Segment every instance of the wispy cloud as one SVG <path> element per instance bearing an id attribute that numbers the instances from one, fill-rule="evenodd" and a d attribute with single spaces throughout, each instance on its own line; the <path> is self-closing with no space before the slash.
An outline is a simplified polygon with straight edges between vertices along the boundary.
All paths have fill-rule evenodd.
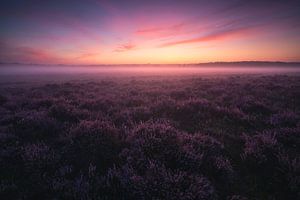
<path id="1" fill-rule="evenodd" d="M 80 60 L 84 59 L 88 59 L 96 57 L 100 55 L 99 53 L 83 53 L 79 54 L 76 58 L 75 56 L 75 59 Z"/>
<path id="2" fill-rule="evenodd" d="M 34 47 L 24 46 L 16 46 L 4 43 L 0 43 L 0 61 L 4 62 L 8 62 L 33 63 L 58 63 L 66 61 L 64 60 L 66 59 L 62 59 L 62 57 L 50 51 L 43 49 Z"/>
<path id="3" fill-rule="evenodd" d="M 189 33 L 191 28 L 189 22 L 184 22 L 180 23 L 176 23 L 172 25 L 165 25 L 145 27 L 137 30 L 135 33 L 136 36 L 148 39 L 157 39 L 166 37 L 170 37 L 183 34 Z M 193 26 L 192 29 L 194 28 Z"/>
<path id="4" fill-rule="evenodd" d="M 252 29 L 243 27 L 244 28 L 235 28 L 223 30 L 216 31 L 205 35 L 203 36 L 192 38 L 180 40 L 173 41 L 171 42 L 167 42 L 159 45 L 159 47 L 168 47 L 172 46 L 179 45 L 194 43 L 208 42 L 213 41 L 217 41 L 229 39 L 238 37 L 248 33 Z"/>
<path id="5" fill-rule="evenodd" d="M 171 26 L 167 26 L 163 27 L 164 26 L 154 27 L 142 29 L 136 31 L 137 34 L 144 34 L 156 32 L 159 32 L 171 30 L 177 30 L 183 28 L 185 25 L 185 23 L 178 23 L 180 24 L 175 24 Z"/>
<path id="6" fill-rule="evenodd" d="M 117 57 L 118 62 L 147 62 L 152 59 L 158 62 L 165 62 L 166 57 L 177 59 L 176 53 L 180 52 L 180 61 L 184 62 L 189 59 L 194 60 L 200 58 L 211 59 L 216 52 L 209 52 L 203 46 L 215 46 L 216 51 L 222 51 L 225 57 L 232 58 L 238 54 L 229 51 L 225 52 L 222 49 L 230 49 L 239 52 L 251 47 L 252 55 L 263 50 L 262 43 L 266 46 L 265 51 L 258 55 L 268 55 L 280 49 L 288 54 L 293 54 L 299 41 L 300 30 L 299 26 L 300 16 L 299 12 L 300 0 L 275 1 L 263 0 L 244 1 L 240 0 L 216 0 L 210 1 L 198 0 L 184 1 L 180 0 L 164 1 L 159 0 L 145 1 L 95 0 L 81 1 L 75 0 L 70 4 L 69 0 L 36 1 L 32 0 L 24 1 L 4 0 L 0 9 L 1 39 L 8 44 L 0 44 L 0 60 L 52 63 L 65 61 L 73 63 L 96 62 L 105 60 L 109 63 L 114 63 Z M 190 52 L 194 48 L 199 46 L 203 48 L 198 51 Z M 234 41 L 243 39 L 242 43 Z M 162 48 L 175 46 L 175 48 Z"/>
<path id="7" fill-rule="evenodd" d="M 132 50 L 136 49 L 136 45 L 130 43 L 126 43 L 124 44 L 120 44 L 116 49 L 115 47 L 114 52 L 123 52 Z"/>

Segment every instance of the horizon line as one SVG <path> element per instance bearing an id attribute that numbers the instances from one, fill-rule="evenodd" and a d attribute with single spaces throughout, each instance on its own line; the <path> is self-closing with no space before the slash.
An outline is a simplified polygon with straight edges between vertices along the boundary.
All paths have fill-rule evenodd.
<path id="1" fill-rule="evenodd" d="M 274 64 L 291 65 L 295 65 L 299 64 L 300 66 L 300 61 L 257 61 L 247 60 L 244 60 L 240 61 L 221 61 L 209 62 L 189 63 L 176 63 L 178 64 L 172 63 L 167 64 L 159 63 L 138 63 L 132 64 L 128 63 L 120 64 L 100 64 L 102 63 L 96 64 L 73 64 L 53 63 L 28 63 L 10 62 L 0 62 L 0 65 L 48 65 L 67 66 L 108 66 L 133 65 L 137 66 L 138 65 L 207 65 L 226 64 Z"/>

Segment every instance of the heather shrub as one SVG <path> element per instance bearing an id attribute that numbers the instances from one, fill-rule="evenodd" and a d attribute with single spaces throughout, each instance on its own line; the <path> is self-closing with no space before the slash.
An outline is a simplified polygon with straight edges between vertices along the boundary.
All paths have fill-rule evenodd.
<path id="1" fill-rule="evenodd" d="M 21 100 L 17 99 L 13 99 L 13 100 L 8 101 L 4 104 L 1 106 L 8 110 L 14 112 L 18 112 L 23 109 L 20 108 L 23 106 L 19 106 L 22 104 Z"/>
<path id="2" fill-rule="evenodd" d="M 298 120 L 299 122 L 299 117 L 295 112 L 289 111 L 284 111 L 284 112 L 272 115 L 269 120 L 270 121 L 269 123 L 274 126 L 277 127 L 293 127 L 297 126 Z"/>
<path id="3" fill-rule="evenodd" d="M 17 187 L 15 183 L 7 181 L 0 181 L 0 193 L 1 197 L 5 198 L 9 200 L 10 199 L 17 199 L 19 195 L 19 191 L 18 190 L 19 188 Z"/>
<path id="4" fill-rule="evenodd" d="M 82 109 L 86 109 L 92 112 L 100 112 L 98 111 L 106 112 L 114 106 L 116 105 L 110 100 L 108 99 L 97 99 L 95 100 L 85 100 L 81 102 L 80 103 L 79 107 Z"/>
<path id="5" fill-rule="evenodd" d="M 17 138 L 14 134 L 8 133 L 8 130 L 2 129 L 0 129 L 0 144 L 2 147 L 6 147 L 9 146 L 14 145 L 17 139 Z"/>
<path id="6" fill-rule="evenodd" d="M 1 95 L 0 96 L 0 106 L 1 106 L 7 102 L 8 100 L 5 96 Z"/>
<path id="7" fill-rule="evenodd" d="M 122 113 L 124 115 L 126 115 L 127 120 L 136 123 L 144 122 L 150 120 L 152 112 L 146 107 L 135 107 L 133 108 L 124 110 Z"/>
<path id="8" fill-rule="evenodd" d="M 300 196 L 299 190 L 300 178 L 299 171 L 300 173 L 300 159 L 299 155 L 294 158 L 292 158 L 285 152 L 279 152 L 279 154 L 277 156 L 279 163 L 279 170 L 282 176 L 283 176 L 284 182 L 287 182 L 287 184 L 288 190 L 286 191 L 282 191 L 283 194 L 281 194 L 284 199 L 285 195 L 284 193 L 286 192 L 288 193 L 290 192 L 292 198 L 293 196 L 298 197 Z"/>
<path id="9" fill-rule="evenodd" d="M 109 171 L 105 181 L 105 186 L 104 188 L 106 192 L 115 192 L 109 188 L 113 187 L 114 188 L 120 188 L 117 190 L 122 192 L 119 195 L 108 193 L 108 197 L 114 197 L 117 199 L 177 199 L 189 200 L 196 199 L 217 199 L 217 196 L 213 187 L 208 179 L 200 175 L 191 175 L 185 172 L 175 171 L 170 170 L 160 164 L 150 161 L 148 161 L 146 169 L 141 172 L 135 169 L 130 166 L 126 165 L 120 169 L 113 169 Z"/>
<path id="10" fill-rule="evenodd" d="M 226 199 L 231 200 L 247 200 L 249 199 L 243 196 L 238 195 L 234 195 L 229 197 Z"/>
<path id="11" fill-rule="evenodd" d="M 285 150 L 288 154 L 292 156 L 296 156 L 299 155 L 300 149 L 300 127 L 296 128 L 287 128 L 277 129 L 276 132 L 276 138 L 279 143 L 280 143 L 281 147 L 281 149 Z"/>
<path id="12" fill-rule="evenodd" d="M 47 115 L 47 113 L 43 112 L 22 112 L 24 113 L 19 113 L 16 115 L 12 125 L 10 127 L 11 131 L 12 131 L 19 137 L 23 140 L 36 140 L 47 139 L 45 138 L 51 139 L 51 137 L 55 137 L 60 129 L 60 125 L 52 118 Z"/>
<path id="13" fill-rule="evenodd" d="M 11 111 L 7 110 L 6 108 L 0 107 L 0 127 L 1 127 L 0 129 L 7 128 L 6 126 L 10 124 L 13 117 L 11 115 Z"/>
<path id="14" fill-rule="evenodd" d="M 282 132 L 273 132 L 270 131 L 261 133 L 254 136 L 244 136 L 245 142 L 245 148 L 242 157 L 244 161 L 245 173 L 250 174 L 249 181 L 255 181 L 255 185 L 252 186 L 254 190 L 259 191 L 259 195 L 262 197 L 267 194 L 271 194 L 271 196 L 283 199 L 288 197 L 292 199 L 299 195 L 295 189 L 296 186 L 299 181 L 299 160 L 299 154 L 292 154 L 295 150 L 293 145 L 289 147 L 284 139 L 286 133 Z M 293 151 L 290 151 L 291 147 Z"/>
<path id="15" fill-rule="evenodd" d="M 193 132 L 197 130 L 201 125 L 205 123 L 205 122 L 208 118 L 205 117 L 205 115 L 210 115 L 213 113 L 212 106 L 207 102 L 209 101 L 198 99 L 189 99 L 189 100 L 178 102 L 175 109 L 173 110 L 173 114 L 171 118 L 179 122 L 179 128 L 180 128 L 189 132 Z"/>
<path id="16" fill-rule="evenodd" d="M 197 134 L 191 135 L 187 135 L 183 138 L 182 147 L 184 154 L 183 158 L 188 160 L 184 160 L 184 161 L 187 166 L 185 167 L 189 168 L 194 171 L 200 170 L 203 172 L 212 169 L 211 167 L 219 168 L 222 169 L 226 170 L 226 167 L 230 172 L 231 168 L 229 162 L 227 168 L 226 165 L 222 166 L 221 167 L 221 162 L 222 158 L 221 157 L 225 155 L 224 147 L 220 142 L 213 138 L 209 136 L 198 133 Z M 201 170 L 202 166 L 206 168 Z M 203 166 L 205 165 L 212 165 L 210 166 Z M 195 164 L 194 166 L 191 164 Z M 220 165 L 217 164 L 219 163 Z"/>
<path id="17" fill-rule="evenodd" d="M 228 192 L 230 187 L 233 187 L 232 184 L 234 180 L 234 172 L 233 168 L 222 143 L 221 143 L 214 138 L 209 136 L 198 133 L 199 134 L 189 135 L 183 137 L 183 141 L 181 146 L 183 150 L 183 152 L 180 160 L 182 169 L 183 169 L 192 173 L 202 174 L 208 177 L 213 181 L 219 192 L 224 193 Z"/>
<path id="18" fill-rule="evenodd" d="M 49 180 L 48 185 L 51 192 L 52 197 L 56 199 L 107 199 L 103 193 L 102 187 L 105 183 L 101 177 L 97 172 L 97 168 L 94 164 L 89 163 L 86 168 L 82 168 L 82 171 L 75 173 L 73 167 L 69 165 L 64 165 L 59 168 L 56 172 L 55 176 Z"/>
<path id="19" fill-rule="evenodd" d="M 22 165 L 22 162 L 20 150 L 20 145 L 17 137 L 13 134 L 5 132 L 1 132 L 0 135 L 0 145 L 1 149 L 0 154 L 0 180 L 8 182 L 14 185 L 13 177 L 17 177 L 16 178 L 23 173 L 19 170 Z"/>
<path id="20" fill-rule="evenodd" d="M 70 105 L 65 102 L 61 103 L 58 103 L 52 106 L 49 110 L 49 115 L 59 121 L 64 122 L 76 123 L 79 122 L 80 118 L 83 114 L 85 114 L 84 112 L 82 113 L 78 110 L 75 109 L 74 106 Z"/>
<path id="21" fill-rule="evenodd" d="M 39 162 L 36 164 L 41 165 L 46 164 L 52 160 L 53 160 L 54 156 L 52 151 L 51 150 L 46 144 L 42 143 L 37 143 L 35 144 L 29 144 L 22 147 L 21 148 L 23 152 L 22 157 L 22 158 L 26 163 L 30 164 L 35 162 Z"/>
<path id="22" fill-rule="evenodd" d="M 110 122 L 97 120 L 99 121 L 81 121 L 78 125 L 74 125 L 70 130 L 65 136 L 63 140 L 64 147 L 63 148 L 63 155 L 62 159 L 69 164 L 73 165 L 75 169 L 73 170 L 78 170 L 85 169 L 89 163 L 93 163 L 100 171 L 112 166 L 113 163 L 117 162 L 118 154 L 122 147 L 122 143 L 121 136 L 118 129 L 111 124 Z"/>
<path id="23" fill-rule="evenodd" d="M 176 103 L 177 102 L 172 99 L 168 98 L 163 98 L 158 101 L 152 102 L 154 103 L 149 105 L 151 106 L 149 106 L 153 114 L 156 118 L 167 118 L 173 115 L 173 114 L 177 107 Z"/>
<path id="24" fill-rule="evenodd" d="M 168 167 L 175 168 L 178 166 L 180 157 L 180 146 L 179 135 L 182 134 L 172 127 L 168 122 L 164 120 L 158 121 L 150 121 L 137 125 L 128 136 L 127 139 L 129 148 L 123 151 L 122 155 L 126 160 L 127 162 L 132 163 L 138 168 L 144 168 L 146 164 L 148 159 L 155 160 L 159 161 L 164 164 Z"/>
<path id="25" fill-rule="evenodd" d="M 116 112 L 112 117 L 112 119 L 117 126 L 134 128 L 136 124 L 145 122 L 146 121 L 150 120 L 151 116 L 152 118 L 152 114 L 151 112 L 147 107 L 143 106 L 144 107 L 137 107 L 129 108 L 125 108 L 120 111 Z"/>
<path id="26" fill-rule="evenodd" d="M 53 104 L 54 106 L 55 102 L 51 97 L 45 95 L 45 96 L 35 99 L 31 99 L 31 109 L 49 109 Z"/>
<path id="27" fill-rule="evenodd" d="M 256 99 L 252 96 L 247 96 L 243 98 L 242 98 L 239 104 L 238 105 L 242 111 L 249 114 L 262 115 L 269 114 L 272 112 L 270 108 L 263 102 Z"/>
<path id="28" fill-rule="evenodd" d="M 244 158 L 249 157 L 255 159 L 258 163 L 263 163 L 267 161 L 267 159 L 272 159 L 276 155 L 274 155 L 278 150 L 278 143 L 276 138 L 275 133 L 270 132 L 266 132 L 254 136 L 250 136 L 244 135 L 245 139 L 245 147 L 243 156 L 246 157 Z"/>
<path id="29" fill-rule="evenodd" d="M 48 183 L 48 179 L 53 176 L 54 173 L 58 164 L 58 158 L 55 151 L 49 146 L 42 142 L 37 143 L 27 144 L 21 147 L 22 169 L 24 177 L 23 183 L 20 184 L 26 184 L 26 187 L 24 187 L 24 193 L 28 195 L 28 198 L 41 198 L 45 197 L 45 193 L 49 193 Z"/>
<path id="30" fill-rule="evenodd" d="M 6 152 L 6 156 L 1 155 L 1 169 L 0 178 L 5 184 L 10 184 L 2 189 L 1 194 L 4 199 L 18 199 L 22 198 L 29 199 L 38 199 L 48 197 L 50 195 L 47 183 L 48 178 L 53 174 L 57 165 L 57 161 L 56 156 L 54 152 L 49 146 L 41 142 L 36 143 L 26 144 L 23 145 L 15 144 L 15 147 L 11 146 L 6 148 L 2 150 L 2 153 Z"/>
<path id="31" fill-rule="evenodd" d="M 42 83 L 0 85 L 0 199 L 146 199 L 225 199 L 229 200 L 270 199 L 276 200 L 299 199 L 299 160 L 300 145 L 299 90 L 300 80 L 298 76 L 257 76 L 236 75 L 217 77 L 182 77 L 104 78 L 100 80 L 90 81 L 85 80 L 46 84 Z"/>

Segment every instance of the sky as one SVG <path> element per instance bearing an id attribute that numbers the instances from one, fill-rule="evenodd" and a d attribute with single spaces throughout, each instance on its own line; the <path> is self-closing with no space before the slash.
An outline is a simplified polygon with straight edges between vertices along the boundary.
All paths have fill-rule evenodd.
<path id="1" fill-rule="evenodd" d="M 40 0 L 1 0 L 0 13 L 0 62 L 11 63 L 66 64 L 179 64 L 225 61 L 280 61 L 295 62 L 300 61 L 300 0 L 176 0 Z"/>

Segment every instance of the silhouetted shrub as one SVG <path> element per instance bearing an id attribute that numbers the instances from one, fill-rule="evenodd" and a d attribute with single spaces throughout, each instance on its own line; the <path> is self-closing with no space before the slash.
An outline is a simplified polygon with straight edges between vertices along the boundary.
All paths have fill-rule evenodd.
<path id="1" fill-rule="evenodd" d="M 270 108 L 267 107 L 264 103 L 259 101 L 253 97 L 247 97 L 247 96 L 243 98 L 239 106 L 243 112 L 244 111 L 246 113 L 259 115 L 270 114 L 271 112 Z"/>
<path id="2" fill-rule="evenodd" d="M 11 130 L 18 136 L 24 140 L 32 140 L 45 139 L 51 137 L 55 137 L 58 133 L 60 126 L 54 119 L 46 115 L 48 114 L 44 112 L 25 112 L 23 113 L 19 113 L 21 114 L 15 116 L 15 122 L 14 120 L 12 127 L 11 125 Z"/>
<path id="3" fill-rule="evenodd" d="M 65 148 L 64 157 L 65 160 L 71 162 L 68 164 L 73 164 L 76 170 L 80 170 L 85 168 L 90 163 L 96 164 L 97 170 L 104 170 L 112 166 L 112 164 L 116 162 L 118 158 L 118 153 L 120 152 L 122 145 L 121 136 L 118 129 L 113 126 L 110 122 L 104 121 L 81 121 L 79 124 L 72 127 L 70 131 L 66 135 L 64 141 Z"/>
<path id="4" fill-rule="evenodd" d="M 127 162 L 131 163 L 133 162 L 136 167 L 141 168 L 145 168 L 148 159 L 157 160 L 163 163 L 168 167 L 174 168 L 179 164 L 178 160 L 180 159 L 180 147 L 178 135 L 181 133 L 174 129 L 167 121 L 161 120 L 159 121 L 150 121 L 140 124 L 128 135 L 127 140 L 129 144 L 129 148 L 122 152 L 122 156 L 126 158 Z"/>
<path id="5" fill-rule="evenodd" d="M 272 132 L 268 131 L 254 136 L 245 136 L 245 147 L 244 152 L 242 156 L 245 162 L 246 172 L 253 175 L 250 179 L 256 180 L 256 187 L 264 193 L 270 192 L 274 197 L 277 196 L 281 198 L 290 198 L 292 199 L 299 195 L 295 189 L 296 186 L 299 182 L 299 175 L 296 174 L 299 172 L 299 155 L 295 155 L 292 153 L 286 154 L 293 146 L 289 147 L 284 144 L 284 136 L 282 136 L 282 132 Z"/>
<path id="6" fill-rule="evenodd" d="M 7 102 L 7 98 L 4 96 L 0 95 L 0 106 Z"/>
<path id="7" fill-rule="evenodd" d="M 116 197 L 122 199 L 190 199 L 188 200 L 197 199 L 218 199 L 214 189 L 209 180 L 202 176 L 194 175 L 190 175 L 184 172 L 168 170 L 168 169 L 154 162 L 149 161 L 147 164 L 147 168 L 142 172 L 140 172 L 131 167 L 126 165 L 120 170 L 114 169 L 108 173 L 105 183 L 106 183 L 106 192 L 114 192 L 108 188 L 121 188 L 117 191 L 122 191 L 119 197 L 112 194 L 108 193 L 108 197 Z"/>
<path id="8" fill-rule="evenodd" d="M 290 111 L 286 111 L 278 114 L 275 114 L 270 117 L 270 124 L 277 127 L 295 127 L 297 124 L 299 120 L 299 116 L 293 112 Z"/>
<path id="9" fill-rule="evenodd" d="M 209 136 L 201 134 L 197 134 L 193 135 L 188 135 L 183 138 L 182 146 L 183 152 L 182 156 L 180 160 L 183 169 L 193 173 L 203 174 L 211 179 L 215 184 L 215 186 L 219 188 L 219 192 L 226 192 L 231 185 L 234 180 L 234 171 L 229 159 L 226 155 L 224 147 L 220 142 L 213 138 Z"/>
<path id="10" fill-rule="evenodd" d="M 79 122 L 80 118 L 81 115 L 86 113 L 83 112 L 82 114 L 79 110 L 77 110 L 72 106 L 66 103 L 59 103 L 57 104 L 52 106 L 49 111 L 50 116 L 62 122 L 69 122 L 74 123 Z"/>

